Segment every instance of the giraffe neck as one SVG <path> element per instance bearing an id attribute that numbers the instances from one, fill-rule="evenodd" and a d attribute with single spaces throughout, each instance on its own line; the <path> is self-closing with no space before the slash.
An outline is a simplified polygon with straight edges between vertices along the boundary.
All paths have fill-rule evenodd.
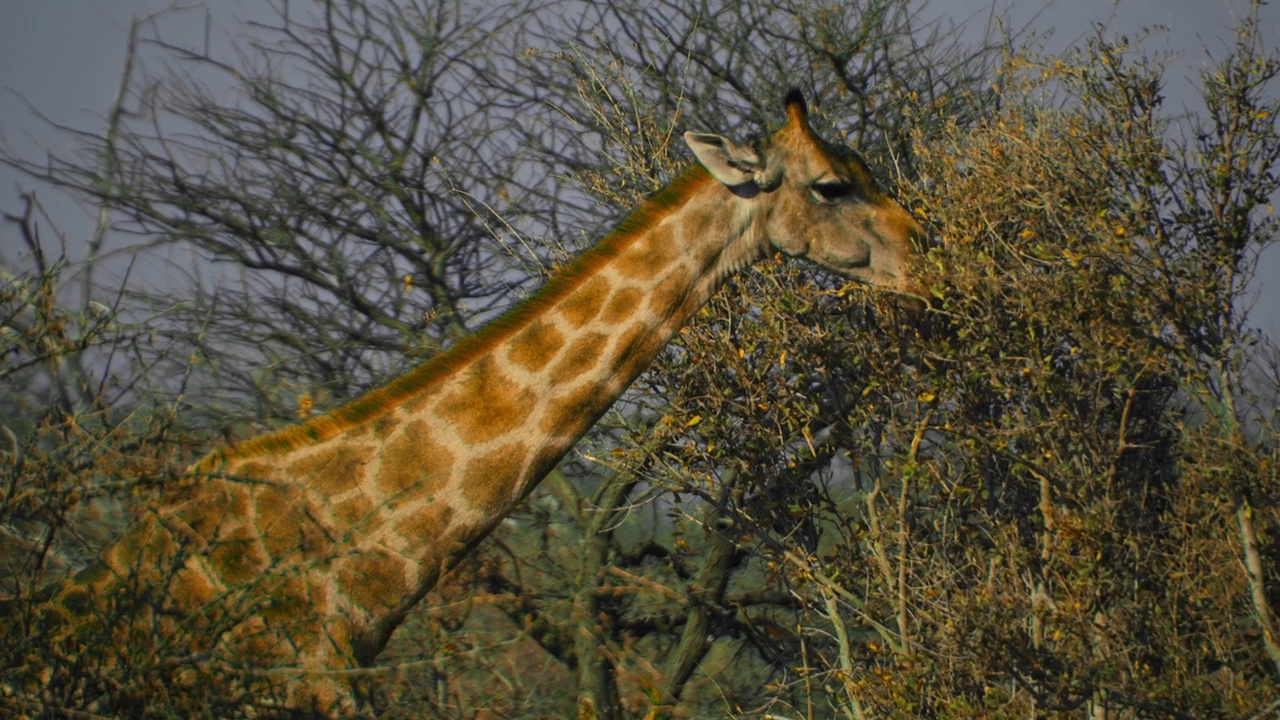
<path id="1" fill-rule="evenodd" d="M 707 301 L 727 275 L 761 255 L 764 241 L 752 228 L 751 208 L 697 165 L 632 214 L 618 229 L 582 256 L 529 301 L 421 367 L 324 417 L 214 453 L 195 470 L 303 485 L 310 518 L 322 518 L 322 536 L 349 540 L 322 543 L 334 559 L 310 571 L 326 589 L 328 612 L 352 619 L 352 644 L 361 662 L 370 662 L 410 608 L 544 476 L 644 370 L 682 325 Z M 262 565 L 279 559 L 265 537 Z"/>

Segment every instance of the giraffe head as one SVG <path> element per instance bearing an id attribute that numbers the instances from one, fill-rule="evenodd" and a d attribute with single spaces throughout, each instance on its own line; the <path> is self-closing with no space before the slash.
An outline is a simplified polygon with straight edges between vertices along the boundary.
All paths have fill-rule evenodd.
<path id="1" fill-rule="evenodd" d="M 909 259 L 923 230 L 905 209 L 879 189 L 861 158 L 849 148 L 835 148 L 816 136 L 808 124 L 807 107 L 800 91 L 792 90 L 786 97 L 787 123 L 778 131 L 745 147 L 721 135 L 686 132 L 685 139 L 699 161 L 716 180 L 753 204 L 753 227 L 771 247 L 792 256 L 804 256 L 846 277 L 923 299 L 923 292 L 909 275 Z"/>

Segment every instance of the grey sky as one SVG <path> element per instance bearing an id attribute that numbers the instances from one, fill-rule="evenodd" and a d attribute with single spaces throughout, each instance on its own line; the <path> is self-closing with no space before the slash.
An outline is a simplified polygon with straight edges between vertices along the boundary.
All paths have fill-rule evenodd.
<path id="1" fill-rule="evenodd" d="M 21 98 L 56 122 L 88 130 L 99 131 L 122 69 L 130 20 L 172 6 L 172 0 L 46 0 L 39 2 L 4 0 L 4 22 L 0 24 L 0 132 L 11 148 L 28 157 L 39 157 L 43 148 L 66 150 L 62 140 L 28 110 Z M 1230 46 L 1232 25 L 1249 10 L 1246 0 L 1127 0 L 1116 5 L 1109 0 L 1060 0 L 1047 6 L 1039 0 L 997 0 L 995 6 L 999 12 L 1007 11 L 1015 28 L 1030 22 L 1034 28 L 1054 31 L 1051 47 L 1059 48 L 1090 34 L 1092 23 L 1105 22 L 1113 32 L 1130 34 L 1144 26 L 1167 24 L 1170 32 L 1150 39 L 1147 48 L 1177 52 L 1182 60 L 1170 68 L 1168 95 L 1170 110 L 1194 104 L 1193 71 L 1207 63 L 1202 47 L 1219 56 Z M 165 38 L 202 44 L 206 12 L 219 34 L 242 34 L 245 30 L 236 21 L 264 8 L 261 2 L 225 0 L 207 3 L 185 0 L 185 11 L 171 13 L 161 19 Z M 1264 260 L 1254 322 L 1275 336 L 1280 335 L 1280 282 L 1267 279 L 1280 277 L 1280 248 L 1275 248 Z M 970 23 L 976 31 L 985 25 L 992 8 L 991 0 L 935 0 L 926 8 L 929 15 Z M 0 210 L 13 211 L 19 207 L 16 188 L 32 189 L 31 182 L 0 166 Z M 71 215 L 72 206 L 56 204 L 58 221 L 73 243 L 89 225 L 86 211 Z M 1280 5 L 1263 8 L 1263 37 L 1280 43 Z M 9 228 L 0 228 L 0 246 L 7 247 L 17 239 Z M 53 193 L 41 191 L 42 198 L 53 200 Z"/>

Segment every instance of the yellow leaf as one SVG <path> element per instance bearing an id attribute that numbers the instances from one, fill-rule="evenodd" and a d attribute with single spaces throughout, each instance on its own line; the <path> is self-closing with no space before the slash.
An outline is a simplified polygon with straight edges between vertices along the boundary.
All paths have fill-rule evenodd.
<path id="1" fill-rule="evenodd" d="M 788 352 L 784 350 L 780 355 L 779 364 L 781 366 L 785 366 Z"/>
<path id="2" fill-rule="evenodd" d="M 314 402 L 309 391 L 304 393 L 299 397 L 298 404 L 298 415 L 299 419 L 306 419 L 311 415 L 314 407 Z"/>
<path id="3" fill-rule="evenodd" d="M 936 398 L 936 394 L 931 391 L 924 391 L 918 395 L 919 401 L 926 403 L 932 403 Z"/>
<path id="4" fill-rule="evenodd" d="M 702 419 L 700 415 L 696 415 L 687 422 L 686 426 L 691 427 L 695 426 L 700 423 Z"/>

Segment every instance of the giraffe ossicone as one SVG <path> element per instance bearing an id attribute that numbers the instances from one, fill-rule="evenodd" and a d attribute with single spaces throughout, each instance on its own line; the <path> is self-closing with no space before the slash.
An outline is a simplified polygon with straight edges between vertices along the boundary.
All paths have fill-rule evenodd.
<path id="1" fill-rule="evenodd" d="M 697 162 L 523 304 L 441 355 L 326 415 L 215 451 L 197 463 L 104 556 L 105 563 L 68 584 L 62 597 L 101 605 L 126 578 L 141 578 L 159 587 L 142 626 L 181 628 L 206 660 L 286 677 L 292 705 L 323 714 L 352 710 L 354 697 L 342 671 L 371 664 L 410 609 L 550 471 L 731 273 L 772 251 L 805 257 L 851 278 L 900 293 L 919 294 L 908 273 L 919 224 L 878 188 L 860 157 L 822 142 L 810 128 L 804 98 L 794 90 L 786 97 L 786 125 L 749 146 L 709 133 L 684 134 Z"/>

